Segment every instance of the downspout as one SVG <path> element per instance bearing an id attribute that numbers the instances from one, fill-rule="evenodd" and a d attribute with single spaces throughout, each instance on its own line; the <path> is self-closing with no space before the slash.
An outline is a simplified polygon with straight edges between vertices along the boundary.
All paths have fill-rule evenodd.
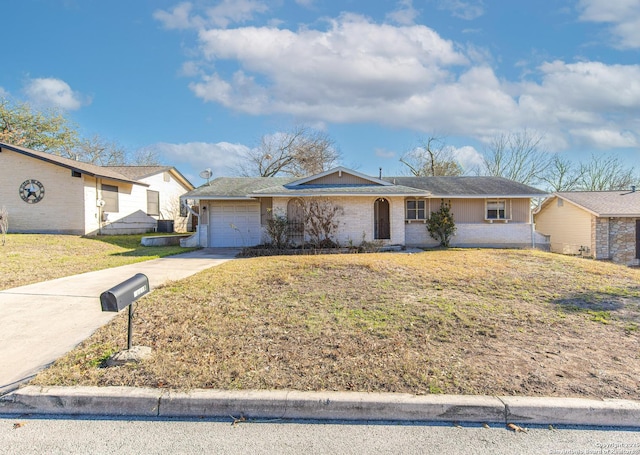
<path id="1" fill-rule="evenodd" d="M 99 226 L 98 233 L 100 235 L 102 235 L 102 215 L 103 207 L 97 202 L 101 199 L 98 191 L 98 178 L 96 175 L 95 182 L 96 197 L 95 206 L 97 207 L 98 213 L 98 228 Z"/>

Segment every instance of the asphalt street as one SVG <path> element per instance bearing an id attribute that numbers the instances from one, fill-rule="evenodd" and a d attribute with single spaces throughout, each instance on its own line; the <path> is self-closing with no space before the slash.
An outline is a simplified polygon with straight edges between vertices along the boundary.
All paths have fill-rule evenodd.
<path id="1" fill-rule="evenodd" d="M 233 423 L 232 417 L 223 421 L 197 420 L 113 420 L 108 418 L 76 419 L 46 417 L 42 418 L 0 418 L 0 454 L 137 454 L 200 454 L 204 453 L 245 454 L 446 454 L 557 454 L 640 454 L 640 429 L 626 429 L 599 427 L 557 427 L 539 426 L 526 428 L 526 432 L 516 432 L 506 429 L 504 425 L 492 424 L 488 429 L 479 424 L 450 424 L 421 423 L 373 422 L 253 421 Z"/>

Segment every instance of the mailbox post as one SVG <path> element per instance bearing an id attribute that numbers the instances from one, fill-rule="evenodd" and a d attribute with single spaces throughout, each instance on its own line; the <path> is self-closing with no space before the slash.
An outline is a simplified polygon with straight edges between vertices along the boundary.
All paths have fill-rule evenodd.
<path id="1" fill-rule="evenodd" d="M 128 307 L 128 338 L 127 349 L 130 350 L 132 345 L 132 324 L 133 310 L 132 306 L 133 302 L 149 292 L 150 290 L 149 281 L 146 275 L 139 273 L 104 292 L 100 296 L 102 311 L 113 312 L 118 312 L 123 309 Z"/>

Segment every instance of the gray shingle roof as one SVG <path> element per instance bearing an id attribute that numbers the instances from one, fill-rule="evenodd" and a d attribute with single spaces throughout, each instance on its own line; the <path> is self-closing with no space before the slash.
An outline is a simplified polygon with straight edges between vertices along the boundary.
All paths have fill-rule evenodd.
<path id="1" fill-rule="evenodd" d="M 271 187 L 275 185 L 282 185 L 297 180 L 296 178 L 282 177 L 220 177 L 211 181 L 209 185 L 205 184 L 183 195 L 183 198 L 234 198 L 249 198 L 249 194 L 258 190 Z"/>
<path id="2" fill-rule="evenodd" d="M 397 184 L 429 191 L 433 197 L 486 197 L 499 196 L 544 197 L 546 193 L 535 188 L 507 179 L 499 177 L 471 176 L 461 176 L 457 177 L 385 177 L 384 180 Z"/>
<path id="3" fill-rule="evenodd" d="M 111 169 L 133 179 L 138 180 L 165 172 L 170 172 L 174 173 L 174 177 L 183 183 L 187 189 L 192 189 L 196 187 L 173 166 L 159 165 L 161 166 L 105 166 L 106 168 Z"/>
<path id="4" fill-rule="evenodd" d="M 336 196 L 343 195 L 372 195 L 376 196 L 391 195 L 426 195 L 429 193 L 423 190 L 400 185 L 395 185 L 385 186 L 377 184 L 341 184 L 327 185 L 319 184 L 315 185 L 311 184 L 293 186 L 281 185 L 254 191 L 253 194 L 264 196 L 309 196 L 332 195 Z"/>
<path id="5" fill-rule="evenodd" d="M 149 186 L 134 179 L 112 169 L 78 161 L 62 157 L 49 153 L 37 151 L 22 147 L 12 145 L 4 143 L 0 143 L 0 148 L 4 148 L 37 159 L 86 174 L 91 176 L 107 178 L 112 180 L 138 184 L 145 186 Z"/>
<path id="6" fill-rule="evenodd" d="M 640 217 L 640 191 L 622 190 L 624 191 L 615 191 L 593 192 L 582 191 L 574 192 L 562 192 L 556 193 L 556 195 L 581 207 L 593 213 L 598 216 L 611 217 L 609 216 L 623 217 L 627 216 L 634 217 Z"/>
<path id="7" fill-rule="evenodd" d="M 288 185 L 300 179 L 289 177 L 220 177 L 184 195 L 185 198 L 208 199 L 248 199 L 252 197 L 340 195 L 371 195 L 378 196 L 407 195 L 441 197 L 541 197 L 547 195 L 542 191 L 507 179 L 496 177 L 389 177 L 382 179 L 394 185 L 362 184 L 340 185 L 307 184 L 292 186 Z"/>
<path id="8" fill-rule="evenodd" d="M 104 167 L 115 171 L 132 179 L 138 180 L 147 177 L 163 172 L 171 170 L 173 166 L 104 166 Z"/>

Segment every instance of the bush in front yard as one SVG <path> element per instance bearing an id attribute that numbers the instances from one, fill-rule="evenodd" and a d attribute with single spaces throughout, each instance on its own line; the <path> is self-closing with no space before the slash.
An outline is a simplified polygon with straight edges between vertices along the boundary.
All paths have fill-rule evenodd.
<path id="1" fill-rule="evenodd" d="M 456 228 L 453 216 L 451 212 L 451 205 L 443 200 L 442 199 L 440 208 L 437 212 L 432 212 L 427 224 L 427 230 L 432 238 L 440 242 L 440 246 L 449 247 L 451 237 L 455 234 Z"/>

